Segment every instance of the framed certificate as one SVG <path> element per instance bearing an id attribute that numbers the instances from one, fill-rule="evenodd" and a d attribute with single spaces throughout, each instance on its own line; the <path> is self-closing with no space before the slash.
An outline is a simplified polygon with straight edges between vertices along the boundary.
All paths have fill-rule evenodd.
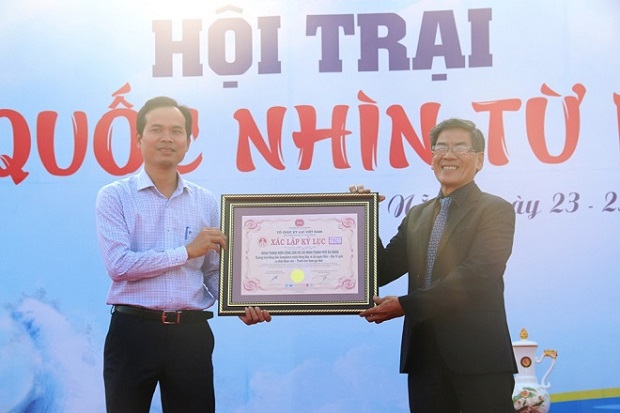
<path id="1" fill-rule="evenodd" d="M 274 314 L 353 314 L 374 306 L 372 298 L 377 293 L 376 262 L 378 211 L 378 193 L 325 193 L 321 194 L 222 195 L 222 231 L 228 235 L 228 246 L 221 254 L 219 308 L 219 315 L 241 315 L 247 306 L 257 306 Z"/>

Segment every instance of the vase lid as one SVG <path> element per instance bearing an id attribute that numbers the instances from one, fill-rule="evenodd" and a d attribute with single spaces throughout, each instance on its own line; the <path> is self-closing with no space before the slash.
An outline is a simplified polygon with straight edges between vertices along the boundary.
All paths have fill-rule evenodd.
<path id="1" fill-rule="evenodd" d="M 526 329 L 524 328 L 523 327 L 519 335 L 521 340 L 519 341 L 513 342 L 513 347 L 537 347 L 538 343 L 528 340 L 529 335 Z"/>

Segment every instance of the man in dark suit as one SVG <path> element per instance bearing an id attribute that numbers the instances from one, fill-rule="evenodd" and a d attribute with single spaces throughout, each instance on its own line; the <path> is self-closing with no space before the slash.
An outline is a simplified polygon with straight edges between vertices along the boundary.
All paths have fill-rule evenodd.
<path id="1" fill-rule="evenodd" d="M 407 296 L 374 297 L 377 306 L 361 313 L 368 321 L 378 323 L 405 315 L 401 351 L 401 373 L 408 373 L 409 404 L 412 413 L 513 413 L 512 396 L 516 366 L 506 319 L 503 274 L 512 250 L 515 226 L 515 212 L 510 203 L 498 197 L 481 191 L 473 180 L 483 166 L 485 145 L 483 135 L 473 122 L 460 119 L 447 119 L 431 130 L 432 168 L 442 187 L 438 197 L 411 208 L 386 248 L 379 242 L 378 257 L 378 285 L 385 285 L 408 272 L 409 286 Z M 368 192 L 363 186 L 351 186 L 351 192 Z"/>

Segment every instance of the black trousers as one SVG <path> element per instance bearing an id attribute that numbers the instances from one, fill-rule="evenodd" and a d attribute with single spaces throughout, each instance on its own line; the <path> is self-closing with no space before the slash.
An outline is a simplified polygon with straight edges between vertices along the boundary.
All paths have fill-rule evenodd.
<path id="1" fill-rule="evenodd" d="M 515 382 L 513 372 L 499 372 L 480 374 L 458 374 L 449 369 L 442 359 L 431 331 L 427 332 L 426 339 L 417 350 L 421 352 L 417 362 L 408 377 L 408 384 L 410 411 L 414 413 L 514 413 L 512 398 Z"/>
<path id="2" fill-rule="evenodd" d="M 115 312 L 112 316 L 104 348 L 104 379 L 107 413 L 148 413 L 155 388 L 159 382 L 163 412 L 168 413 L 213 413 L 215 409 L 212 356 L 214 345 L 214 337 L 208 322 L 193 322 L 177 324 L 163 324 L 159 321 L 143 319 Z"/>

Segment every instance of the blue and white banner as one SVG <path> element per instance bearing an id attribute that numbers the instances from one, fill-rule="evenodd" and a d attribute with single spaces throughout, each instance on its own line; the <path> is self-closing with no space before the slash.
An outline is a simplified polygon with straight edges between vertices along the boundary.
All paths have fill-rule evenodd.
<path id="1" fill-rule="evenodd" d="M 99 187 L 139 170 L 143 160 L 134 142 L 136 110 L 149 98 L 165 94 L 194 109 L 192 144 L 181 169 L 184 176 L 217 194 L 252 193 L 347 192 L 350 184 L 363 184 L 387 197 L 380 205 L 380 234 L 385 241 L 392 236 L 408 208 L 438 194 L 439 186 L 430 168 L 429 130 L 438 120 L 459 116 L 475 121 L 488 140 L 484 167 L 475 180 L 483 191 L 494 193 L 513 203 L 517 213 L 516 244 L 505 275 L 508 319 L 514 342 L 525 327 L 531 340 L 558 351 L 557 363 L 549 378 L 554 413 L 594 411 L 599 408 L 620 410 L 620 317 L 620 255 L 620 24 L 620 2 L 612 0 L 490 1 L 479 0 L 399 1 L 345 0 L 133 1 L 31 0 L 0 3 L 0 347 L 0 412 L 103 412 L 102 348 L 110 317 L 105 301 L 109 282 L 96 241 L 94 202 Z M 219 412 L 408 412 L 406 377 L 397 373 L 402 319 L 375 325 L 350 316 L 282 316 L 265 325 L 247 327 L 234 317 L 217 317 L 211 322 L 217 339 L 214 356 L 217 406 Z M 381 296 L 406 294 L 405 277 L 380 290 Z M 162 411 L 156 399 L 152 411 Z"/>

